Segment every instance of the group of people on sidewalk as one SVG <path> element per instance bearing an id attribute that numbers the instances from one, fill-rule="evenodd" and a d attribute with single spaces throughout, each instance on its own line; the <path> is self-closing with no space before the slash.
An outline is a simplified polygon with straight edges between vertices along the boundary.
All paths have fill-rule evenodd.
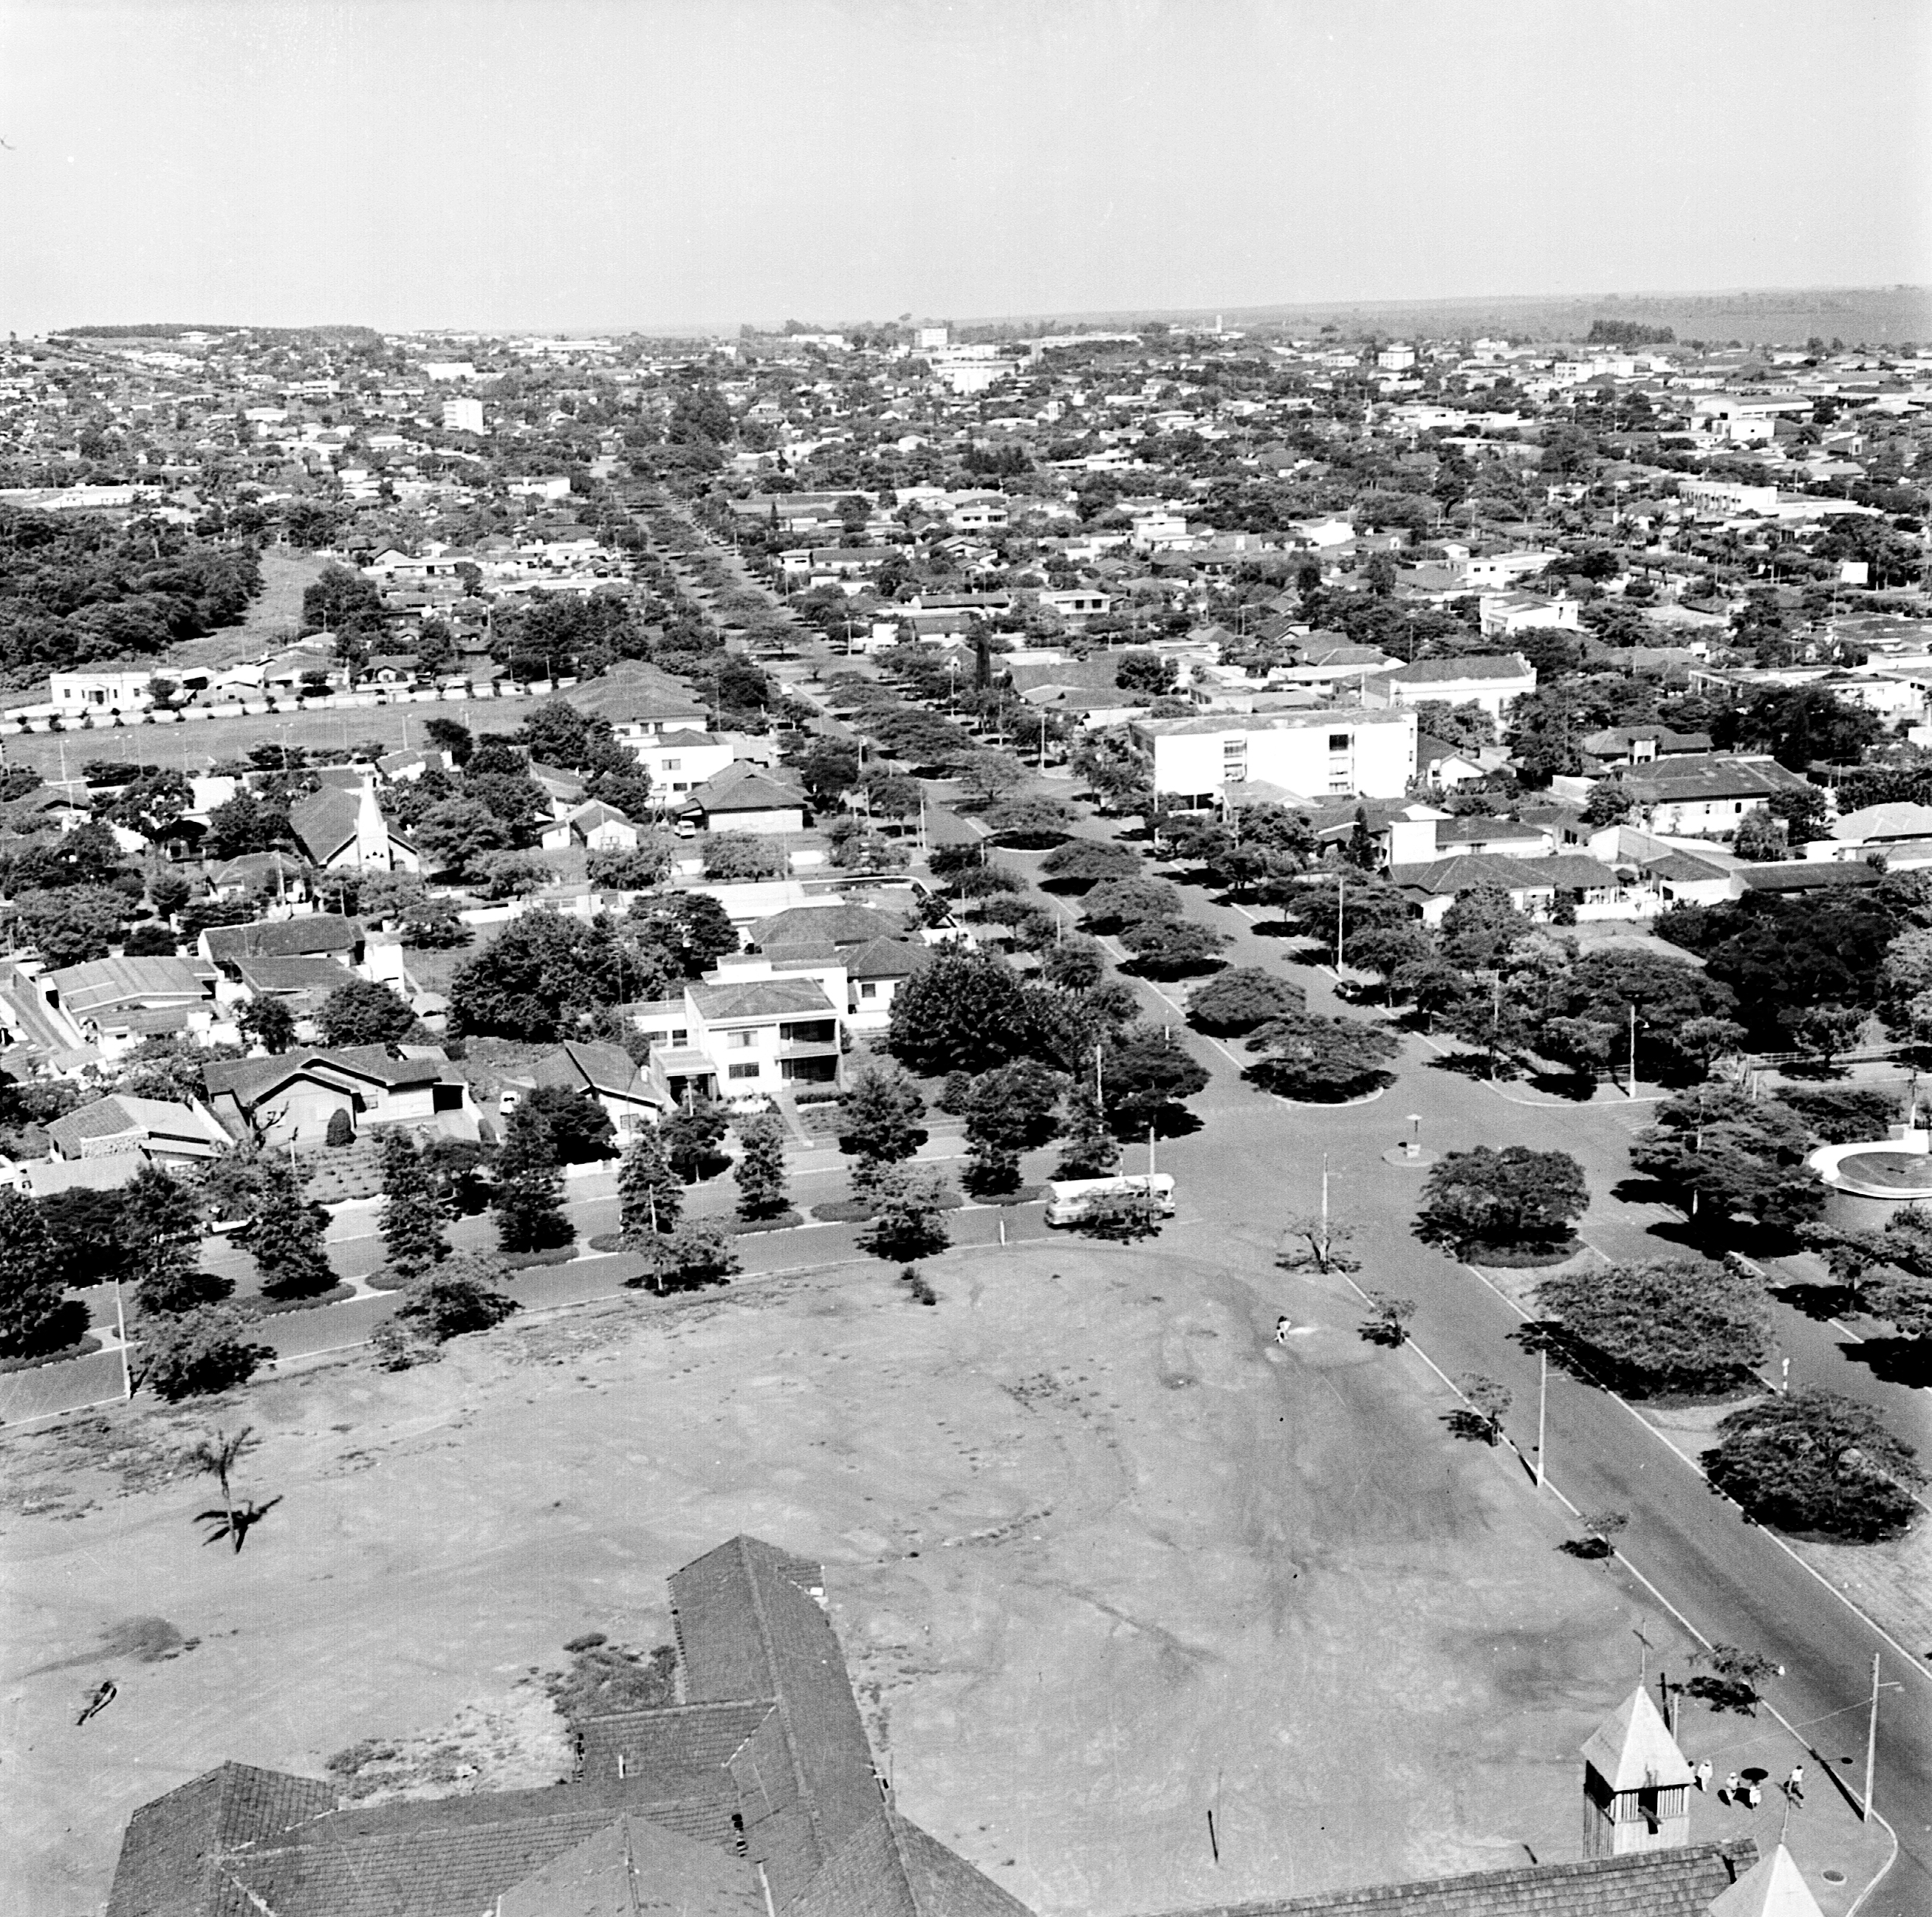
<path id="1" fill-rule="evenodd" d="M 1762 1803 L 1762 1790 L 1759 1780 L 1764 1774 L 1733 1772 L 1730 1774 L 1716 1793 L 1719 1802 L 1756 1810 Z M 1804 1766 L 1794 1765 L 1782 1786 L 1788 1802 L 1796 1806 L 1804 1803 Z M 1694 1768 L 1696 1786 L 1700 1793 L 1708 1792 L 1714 1768 L 1708 1759 L 1700 1761 Z"/>

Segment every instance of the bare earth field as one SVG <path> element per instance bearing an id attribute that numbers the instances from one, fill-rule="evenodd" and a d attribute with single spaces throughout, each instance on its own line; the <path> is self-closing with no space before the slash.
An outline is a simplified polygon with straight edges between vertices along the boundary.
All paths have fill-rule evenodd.
<path id="1" fill-rule="evenodd" d="M 739 1529 L 825 1561 L 830 1604 L 876 1748 L 904 1810 L 1044 1913 L 1146 1911 L 1576 1855 L 1579 1744 L 1639 1677 L 1639 1627 L 1662 1661 L 1682 1667 L 1684 1642 L 1606 1572 L 1558 1553 L 1563 1514 L 1526 1496 L 1512 1457 L 1444 1435 L 1448 1396 L 1412 1356 L 1361 1342 L 1354 1304 L 1295 1280 L 1140 1251 L 1057 1244 L 950 1253 L 927 1267 L 942 1302 L 921 1310 L 878 1264 L 751 1286 L 667 1308 L 641 1299 L 515 1326 L 456 1347 L 442 1365 L 394 1376 L 338 1363 L 192 1413 L 137 1409 L 10 1441 L 0 1456 L 0 1818 L 10 1833 L 0 1913 L 73 1917 L 100 1908 L 123 1822 L 135 1805 L 226 1758 L 317 1774 L 328 1755 L 364 1739 L 418 1738 L 448 1789 L 554 1776 L 562 1748 L 530 1680 L 586 1629 L 644 1650 L 668 1639 L 666 1574 Z M 248 1420 L 268 1436 L 237 1489 L 284 1498 L 238 1556 L 203 1547 L 189 1520 L 213 1486 L 166 1473 L 168 1454 L 196 1431 Z M 1685 1738 L 1732 1762 L 1771 1726 L 1698 1716 Z M 74 1718 L 106 1676 L 120 1695 L 84 1728 Z M 1269 1335 L 1279 1310 L 1310 1329 L 1278 1347 Z"/>

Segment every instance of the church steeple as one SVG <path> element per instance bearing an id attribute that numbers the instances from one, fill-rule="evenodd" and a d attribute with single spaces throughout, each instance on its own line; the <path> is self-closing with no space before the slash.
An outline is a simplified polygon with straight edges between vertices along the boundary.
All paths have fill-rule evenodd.
<path id="1" fill-rule="evenodd" d="M 1694 1774 L 1649 1696 L 1641 1685 L 1595 1730 L 1581 1750 L 1584 1760 L 1583 1850 L 1588 1858 L 1684 1845 L 1688 1840 L 1688 1790 Z"/>

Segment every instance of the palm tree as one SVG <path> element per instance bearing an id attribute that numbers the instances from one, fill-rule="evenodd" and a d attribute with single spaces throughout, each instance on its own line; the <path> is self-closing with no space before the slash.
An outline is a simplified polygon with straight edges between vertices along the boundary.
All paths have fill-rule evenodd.
<path id="1" fill-rule="evenodd" d="M 223 1537 L 229 1537 L 238 1552 L 248 1526 L 237 1523 L 237 1512 L 230 1486 L 230 1474 L 242 1456 L 260 1445 L 251 1426 L 244 1426 L 231 1437 L 217 1429 L 212 1437 L 205 1436 L 183 1454 L 182 1462 L 200 1474 L 216 1477 L 224 1502 L 222 1508 L 196 1514 L 195 1522 L 211 1522 L 215 1526 L 207 1541 L 212 1543 Z"/>

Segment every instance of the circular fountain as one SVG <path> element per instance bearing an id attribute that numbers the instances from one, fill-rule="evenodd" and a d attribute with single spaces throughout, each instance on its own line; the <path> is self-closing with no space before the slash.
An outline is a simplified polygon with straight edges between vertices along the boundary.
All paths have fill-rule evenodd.
<path id="1" fill-rule="evenodd" d="M 1826 1218 L 1832 1224 L 1850 1229 L 1880 1229 L 1900 1210 L 1914 1206 L 1932 1206 L 1932 1133 L 1914 1122 L 1898 1128 L 1887 1139 L 1823 1146 L 1810 1154 L 1806 1162 L 1819 1174 L 1827 1190 Z"/>

